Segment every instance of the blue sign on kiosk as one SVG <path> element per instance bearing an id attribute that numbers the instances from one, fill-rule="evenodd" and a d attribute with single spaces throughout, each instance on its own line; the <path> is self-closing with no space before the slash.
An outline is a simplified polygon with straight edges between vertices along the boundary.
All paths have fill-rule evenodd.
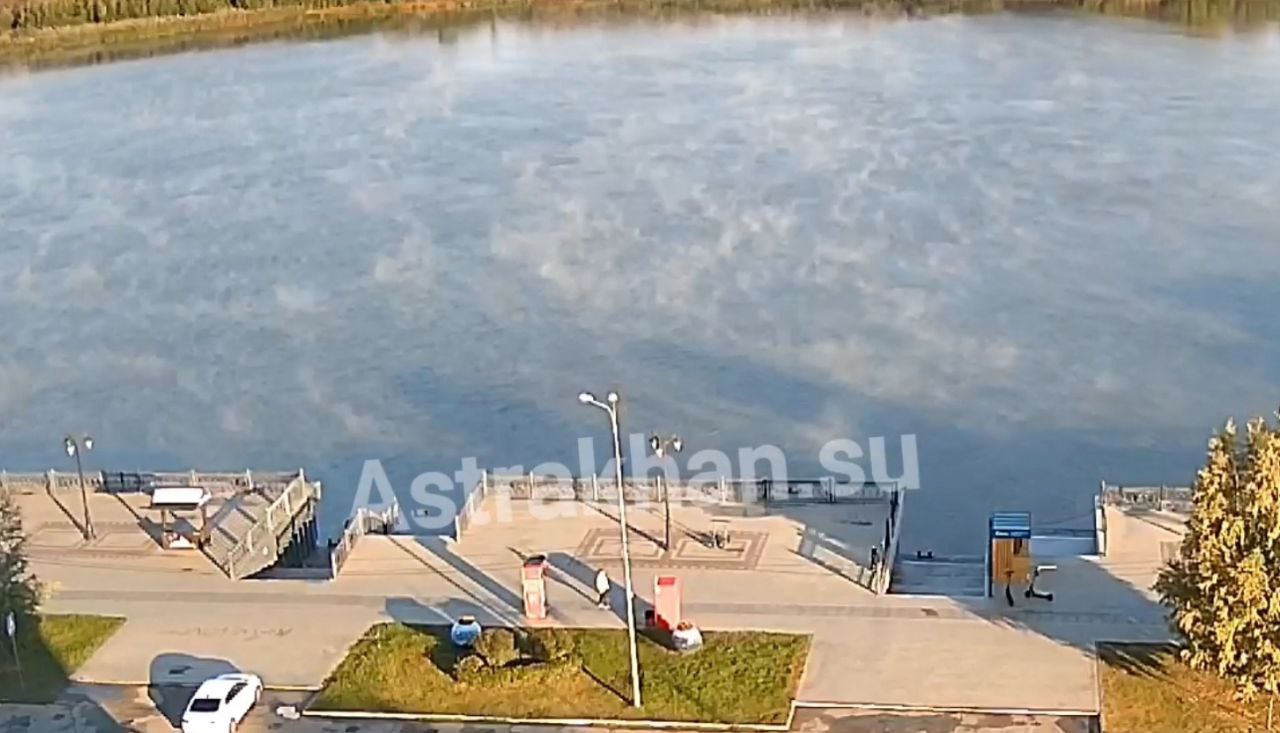
<path id="1" fill-rule="evenodd" d="M 1031 539 L 1031 515 L 1027 512 L 995 512 L 990 516 L 989 525 L 990 539 Z"/>

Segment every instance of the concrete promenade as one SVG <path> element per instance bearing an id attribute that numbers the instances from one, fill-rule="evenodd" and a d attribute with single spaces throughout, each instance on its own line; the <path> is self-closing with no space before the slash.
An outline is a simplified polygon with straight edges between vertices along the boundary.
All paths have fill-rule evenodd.
<path id="1" fill-rule="evenodd" d="M 677 507 L 678 538 L 669 553 L 660 548 L 662 521 L 658 507 L 632 511 L 637 593 L 642 604 L 651 597 L 655 574 L 676 571 L 685 581 L 685 613 L 705 628 L 786 630 L 814 634 L 813 651 L 798 695 L 802 702 L 830 705 L 1092 713 L 1098 709 L 1093 658 L 1094 641 L 1163 639 L 1168 631 L 1149 590 L 1169 529 L 1110 509 L 1112 557 L 1063 560 L 1041 585 L 1057 593 L 1055 603 L 1022 600 L 1008 609 L 1002 599 L 876 596 L 862 585 L 861 543 L 873 536 L 878 508 L 829 505 L 730 520 L 730 550 L 715 556 L 694 540 L 711 524 L 704 508 Z M 551 624 L 622 627 L 621 613 L 596 609 L 590 583 L 597 566 L 607 567 L 616 584 L 622 582 L 615 547 L 618 524 L 607 507 L 579 505 L 574 516 L 532 518 L 525 506 L 507 522 L 474 525 L 460 543 L 411 535 L 364 537 L 337 581 L 231 581 L 199 563 L 199 555 L 147 554 L 127 560 L 69 553 L 36 557 L 35 569 L 53 588 L 47 611 L 119 614 L 129 621 L 75 676 L 82 681 L 161 685 L 190 683 L 210 672 L 233 667 L 257 672 L 275 687 L 316 688 L 369 625 L 383 620 L 442 623 L 469 612 L 489 623 L 520 623 L 518 570 L 521 558 L 536 551 L 549 556 Z M 614 609 L 622 609 L 622 589 L 614 587 Z"/>

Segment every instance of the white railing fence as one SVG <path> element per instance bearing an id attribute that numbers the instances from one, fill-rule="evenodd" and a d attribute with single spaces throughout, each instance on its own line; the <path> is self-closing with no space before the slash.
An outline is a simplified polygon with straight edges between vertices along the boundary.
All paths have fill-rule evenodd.
<path id="1" fill-rule="evenodd" d="M 1187 513 L 1191 511 L 1194 499 L 1194 488 L 1186 486 L 1143 486 L 1139 485 L 1127 486 L 1110 484 L 1103 480 L 1101 484 L 1100 495 L 1103 503 L 1111 505 L 1140 507 Z"/>
<path id="2" fill-rule="evenodd" d="M 890 499 L 890 514 L 888 520 L 888 535 L 882 547 L 881 560 L 878 567 L 872 567 L 872 590 L 879 595 L 884 595 L 888 593 L 892 582 L 892 576 L 899 548 L 906 493 L 903 489 L 896 489 Z"/>
<path id="3" fill-rule="evenodd" d="M 768 479 L 731 479 L 720 477 L 711 479 L 670 481 L 653 477 L 623 478 L 624 499 L 629 502 L 660 502 L 665 494 L 673 501 L 691 501 L 717 503 L 762 503 L 766 504 L 867 502 L 888 501 L 897 488 L 896 484 L 858 483 L 837 480 L 833 477 L 804 478 L 779 481 Z M 468 494 L 467 504 L 478 495 L 480 499 L 497 490 L 512 499 L 587 501 L 617 501 L 617 481 L 613 477 L 593 476 L 566 478 L 561 476 L 525 474 L 495 475 L 486 474 Z"/>
<path id="4" fill-rule="evenodd" d="M 336 579 L 361 537 L 371 533 L 385 533 L 396 527 L 400 520 L 400 508 L 397 503 L 388 507 L 377 509 L 362 507 L 358 509 L 348 521 L 339 540 L 330 551 L 330 579 Z"/>
<path id="5" fill-rule="evenodd" d="M 279 552 L 278 542 L 280 533 L 308 502 L 319 501 L 321 489 L 318 483 L 308 482 L 304 472 L 300 470 L 279 495 L 269 504 L 264 512 L 234 545 L 230 546 L 222 557 L 218 557 L 216 552 L 210 555 L 211 560 L 234 580 L 256 571 L 266 557 L 273 563 Z M 261 556 L 250 561 L 256 553 Z"/>
<path id="6" fill-rule="evenodd" d="M 148 492 L 159 486 L 200 486 L 216 496 L 255 488 L 282 489 L 297 477 L 297 472 L 254 472 L 247 470 L 240 472 L 203 472 L 190 470 L 186 471 L 127 472 L 109 471 L 84 472 L 85 489 L 91 492 Z M 37 491 L 55 492 L 71 490 L 78 491 L 80 487 L 79 475 L 76 471 L 11 472 L 0 470 L 0 487 L 18 493 Z"/>

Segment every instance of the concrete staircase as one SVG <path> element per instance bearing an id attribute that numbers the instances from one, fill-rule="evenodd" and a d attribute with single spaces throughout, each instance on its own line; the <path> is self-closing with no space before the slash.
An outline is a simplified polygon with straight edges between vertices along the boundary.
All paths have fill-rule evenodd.
<path id="1" fill-rule="evenodd" d="M 895 564 L 889 592 L 895 594 L 928 595 L 954 597 L 983 597 L 985 593 L 985 563 L 982 557 L 958 556 L 954 557 L 939 557 L 928 560 L 899 557 Z"/>
<path id="2" fill-rule="evenodd" d="M 316 506 L 320 497 L 320 484 L 306 481 L 305 476 L 300 475 L 283 487 L 259 487 L 230 497 L 216 509 L 210 520 L 211 530 L 204 553 L 232 579 L 245 578 L 272 566 L 288 551 L 299 534 L 295 531 L 299 523 L 314 522 Z"/>
<path id="3" fill-rule="evenodd" d="M 262 521 L 271 499 L 255 491 L 235 494 L 226 498 L 211 514 L 209 540 L 205 548 L 206 554 L 222 568 L 234 549 L 256 524 Z"/>

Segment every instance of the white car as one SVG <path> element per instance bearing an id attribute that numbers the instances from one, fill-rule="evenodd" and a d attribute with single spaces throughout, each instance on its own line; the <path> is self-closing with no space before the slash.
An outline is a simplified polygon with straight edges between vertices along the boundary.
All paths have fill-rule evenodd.
<path id="1" fill-rule="evenodd" d="M 262 690 L 262 680 L 255 675 L 242 673 L 228 673 L 209 679 L 202 683 L 189 703 L 181 719 L 181 733 L 229 733 L 237 728 L 260 698 Z"/>

